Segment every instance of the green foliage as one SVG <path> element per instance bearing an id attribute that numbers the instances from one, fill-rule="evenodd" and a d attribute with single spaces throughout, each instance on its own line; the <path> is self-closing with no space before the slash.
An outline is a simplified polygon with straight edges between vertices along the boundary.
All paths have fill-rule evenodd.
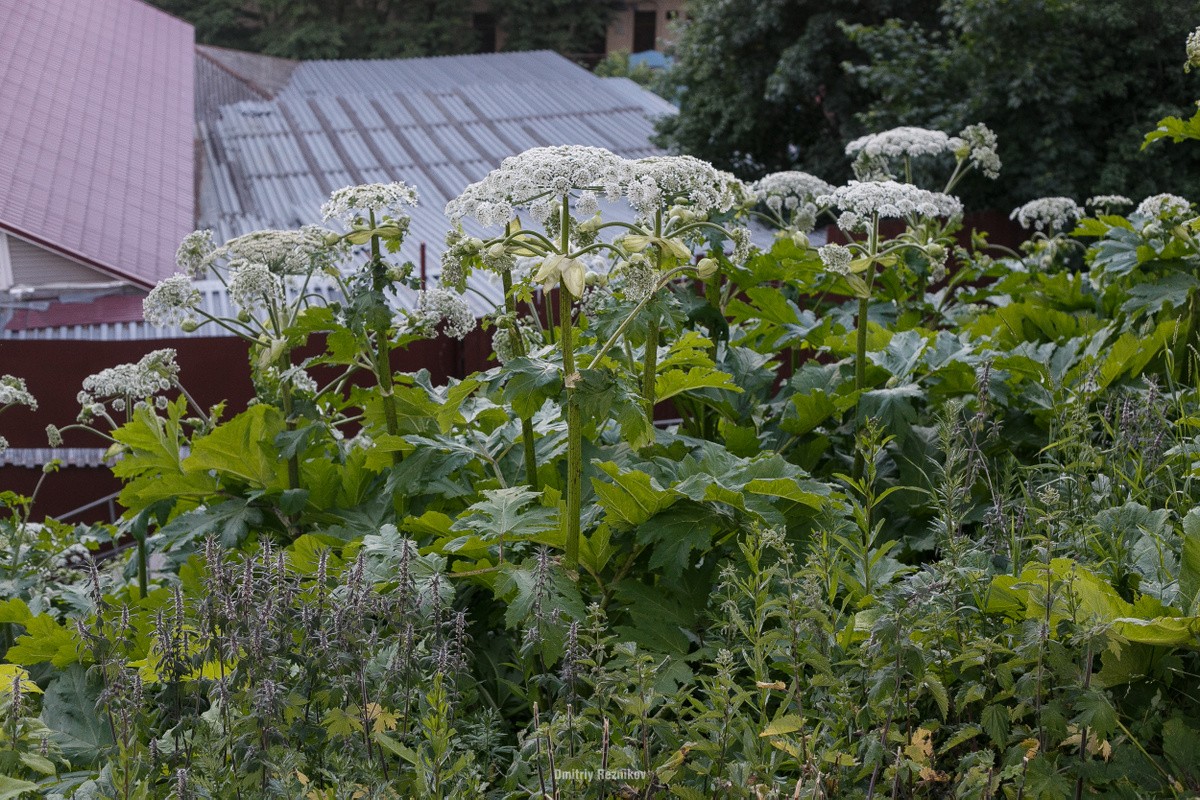
<path id="1" fill-rule="evenodd" d="M 259 3 L 246 0 L 155 0 L 155 5 L 196 25 L 198 42 L 294 59 L 412 57 L 472 52 L 477 48 L 470 20 L 471 5 L 465 0 L 387 0 L 375 3 L 341 2 L 334 0 L 268 0 Z"/>
<path id="2" fill-rule="evenodd" d="M 1001 183 L 984 185 L 982 180 L 963 187 L 973 206 L 1011 208 L 1038 196 L 1070 196 L 1080 201 L 1097 194 L 1124 194 L 1136 200 L 1162 191 L 1194 196 L 1199 188 L 1197 153 L 1172 150 L 1138 151 L 1145 132 L 1169 112 L 1178 112 L 1194 94 L 1188 77 L 1174 65 L 1183 59 L 1182 43 L 1200 16 L 1200 3 L 1163 0 L 1132 4 L 1123 0 L 1017 0 L 943 0 L 936 19 L 921 19 L 903 11 L 896 20 L 848 29 L 866 56 L 851 58 L 850 77 L 862 86 L 868 98 L 855 113 L 860 124 L 872 131 L 908 124 L 950 131 L 980 120 L 997 132 L 1005 176 Z"/>
<path id="3" fill-rule="evenodd" d="M 492 0 L 491 7 L 505 35 L 504 48 L 508 50 L 525 50 L 548 49 L 564 54 L 579 56 L 603 54 L 604 47 L 606 29 L 614 13 L 624 7 L 618 0 L 594 0 L 588 3 L 577 0 Z"/>
<path id="4" fill-rule="evenodd" d="M 841 23 L 876 24 L 896 14 L 908 14 L 920 19 L 935 12 L 935 2 L 899 3 L 889 0 L 818 2 L 807 0 L 735 0 L 692 0 L 687 7 L 690 20 L 675 48 L 676 60 L 669 77 L 680 98 L 680 113 L 659 123 L 662 143 L 748 177 L 785 169 L 801 169 L 835 182 L 850 176 L 849 163 L 841 148 L 857 128 L 854 115 L 870 97 L 843 74 L 841 64 L 860 53 L 841 30 Z"/>

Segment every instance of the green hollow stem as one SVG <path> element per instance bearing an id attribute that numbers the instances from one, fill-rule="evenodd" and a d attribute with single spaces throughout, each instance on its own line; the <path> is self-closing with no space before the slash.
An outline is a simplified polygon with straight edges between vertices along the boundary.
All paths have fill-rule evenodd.
<path id="1" fill-rule="evenodd" d="M 390 356 L 391 346 L 388 325 L 383 325 L 375 328 L 376 337 L 374 359 L 376 378 L 380 391 L 387 433 L 391 436 L 398 436 L 399 429 Z M 372 267 L 372 290 L 378 294 L 381 301 L 385 301 L 384 292 L 387 285 L 386 271 L 381 254 L 379 236 L 371 236 Z M 392 459 L 394 464 L 399 464 L 403 458 L 399 450 L 393 450 Z M 370 222 L 372 229 L 376 227 L 375 212 L 370 211 Z"/>
<path id="2" fill-rule="evenodd" d="M 280 391 L 286 429 L 290 432 L 296 430 L 296 422 L 293 415 L 294 411 L 291 386 L 289 381 L 285 380 L 280 382 Z M 300 484 L 298 454 L 294 452 L 287 460 L 287 467 L 288 485 L 290 489 L 298 489 Z M 279 356 L 278 365 L 280 375 L 284 374 L 291 368 L 290 353 L 286 351 Z"/>
<path id="3" fill-rule="evenodd" d="M 876 269 L 875 260 L 878 254 L 878 216 L 872 222 L 868 237 L 868 261 L 867 290 L 865 295 L 859 298 L 856 337 L 855 374 L 855 385 L 859 404 L 866 385 L 866 353 L 869 322 L 868 317 L 869 313 L 870 293 L 873 286 Z M 864 477 L 865 459 L 860 447 L 856 446 L 852 476 L 856 481 Z"/>
<path id="4" fill-rule="evenodd" d="M 567 466 L 567 506 L 566 567 L 573 568 L 578 562 L 581 516 L 582 455 L 581 418 L 575 386 L 578 377 L 575 370 L 570 292 L 563 286 L 559 291 L 560 305 L 561 340 L 567 411 L 568 461 Z"/>
<path id="5" fill-rule="evenodd" d="M 540 490 L 537 469 L 535 442 L 535 434 L 531 417 L 521 416 L 521 420 L 524 451 L 524 460 L 527 483 L 532 491 L 536 492 Z M 524 340 L 516 321 L 517 312 L 516 301 L 512 294 L 512 277 L 510 271 L 504 270 L 502 276 L 504 299 L 507 313 L 512 317 L 514 328 L 513 332 L 519 355 L 526 355 L 526 350 Z"/>
<path id="6" fill-rule="evenodd" d="M 857 332 L 855 367 L 855 388 L 861 402 L 861 393 L 864 389 L 866 382 L 866 353 L 868 326 L 869 297 L 861 297 L 859 301 L 857 321 Z M 856 447 L 852 476 L 856 481 L 862 478 L 865 466 L 865 461 L 861 448 Z"/>
<path id="7" fill-rule="evenodd" d="M 652 312 L 649 321 L 645 349 L 642 382 L 642 391 L 644 399 L 647 419 L 652 425 L 654 421 L 654 409 L 656 402 L 656 391 L 657 357 L 659 334 L 659 316 L 657 312 Z"/>
<path id="8" fill-rule="evenodd" d="M 717 413 L 701 405 L 697 411 L 699 418 L 699 429 L 703 438 L 715 438 L 717 431 Z M 705 280 L 705 294 L 707 302 L 719 312 L 723 311 L 721 307 L 721 300 L 720 271 Z M 718 342 L 715 330 L 709 330 L 712 340 L 709 350 L 709 357 L 715 366 L 718 356 Z"/>
<path id="9" fill-rule="evenodd" d="M 560 281 L 559 290 L 560 345 L 562 349 L 564 390 L 566 395 L 567 436 L 568 440 L 566 488 L 567 516 L 567 527 L 565 547 L 565 564 L 568 569 L 574 568 L 578 562 L 581 521 L 582 459 L 582 443 L 581 416 L 575 387 L 578 377 L 576 371 L 574 353 L 572 311 L 572 297 L 567 286 Z M 560 244 L 562 254 L 569 251 L 569 196 L 564 194 L 562 198 L 560 222 Z M 548 311 L 553 304 L 547 303 Z"/>
<path id="10" fill-rule="evenodd" d="M 651 426 L 654 422 L 654 409 L 656 402 L 656 390 L 655 383 L 657 371 L 657 355 L 659 336 L 659 315 L 656 310 L 649 314 L 642 380 L 642 393 L 644 399 L 647 419 Z M 654 233 L 655 238 L 660 239 L 662 235 L 662 214 L 661 210 L 656 214 Z M 654 246 L 657 254 L 656 263 L 656 273 L 661 272 L 662 266 L 663 254 L 661 246 Z"/>

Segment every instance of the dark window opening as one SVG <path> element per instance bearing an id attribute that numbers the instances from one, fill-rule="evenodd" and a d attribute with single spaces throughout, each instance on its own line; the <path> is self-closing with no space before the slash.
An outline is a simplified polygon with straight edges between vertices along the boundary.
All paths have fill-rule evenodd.
<path id="1" fill-rule="evenodd" d="M 492 53 L 497 51 L 497 28 L 495 15 L 491 13 L 473 13 L 472 18 L 472 27 L 476 42 L 476 53 Z"/>
<path id="2" fill-rule="evenodd" d="M 657 33 L 656 29 L 657 15 L 656 11 L 635 11 L 634 16 L 633 45 L 632 49 L 634 53 L 655 50 L 657 45 Z"/>

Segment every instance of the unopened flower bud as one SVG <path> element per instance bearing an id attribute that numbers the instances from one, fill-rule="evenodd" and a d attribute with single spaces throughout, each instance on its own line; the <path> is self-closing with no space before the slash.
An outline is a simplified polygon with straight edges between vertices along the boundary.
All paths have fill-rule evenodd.
<path id="1" fill-rule="evenodd" d="M 588 287 L 605 286 L 608 282 L 608 276 L 605 274 L 594 272 L 588 272 L 585 276 L 585 285 Z"/>
<path id="2" fill-rule="evenodd" d="M 489 247 L 487 252 L 489 257 L 493 259 L 498 259 L 504 257 L 505 253 L 505 247 L 503 243 L 498 242 Z"/>
<path id="3" fill-rule="evenodd" d="M 709 257 L 705 257 L 698 262 L 696 268 L 698 277 L 706 280 L 716 274 L 718 269 L 718 262 L 714 259 Z"/>
<path id="4" fill-rule="evenodd" d="M 593 233 L 601 227 L 602 223 L 602 219 L 600 214 L 596 212 L 592 217 L 578 225 L 578 230 L 583 233 Z"/>
<path id="5" fill-rule="evenodd" d="M 182 321 L 180 325 L 182 331 L 189 333 L 196 331 L 199 327 L 198 321 L 194 319 L 187 319 Z"/>

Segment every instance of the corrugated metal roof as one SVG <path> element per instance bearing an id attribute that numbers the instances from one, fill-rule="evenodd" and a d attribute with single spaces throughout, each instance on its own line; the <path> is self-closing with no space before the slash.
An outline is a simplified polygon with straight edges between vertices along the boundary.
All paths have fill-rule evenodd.
<path id="1" fill-rule="evenodd" d="M 263 227 L 289 227 L 319 221 L 319 208 L 331 190 L 355 183 L 401 180 L 417 188 L 421 196 L 401 257 L 417 261 L 422 242 L 426 245 L 428 275 L 437 275 L 443 236 L 450 226 L 443 205 L 505 158 L 536 146 L 570 144 L 602 146 L 632 158 L 661 152 L 650 143 L 654 118 L 675 108 L 628 80 L 600 78 L 555 53 L 540 51 L 397 60 L 304 62 L 296 66 L 274 100 L 239 100 L 222 105 L 199 130 L 203 152 L 198 215 L 200 227 L 212 227 L 222 239 Z M 211 84 L 200 81 L 201 92 Z"/>
<path id="2" fill-rule="evenodd" d="M 138 0 L 0 0 L 0 201 L 0 226 L 108 273 L 148 287 L 172 273 L 174 250 L 193 223 L 193 27 Z"/>

